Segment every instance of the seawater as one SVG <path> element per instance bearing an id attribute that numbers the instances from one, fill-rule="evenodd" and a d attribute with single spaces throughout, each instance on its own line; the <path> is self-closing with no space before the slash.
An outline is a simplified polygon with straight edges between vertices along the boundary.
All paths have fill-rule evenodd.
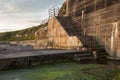
<path id="1" fill-rule="evenodd" d="M 51 64 L 37 66 L 29 68 L 20 69 L 14 70 L 0 71 L 0 80 L 90 80 L 88 79 L 93 80 L 113 80 L 116 75 L 119 75 L 120 77 L 120 73 L 117 73 L 120 72 L 120 62 L 118 61 L 119 62 L 114 62 L 110 61 L 110 62 L 107 63 L 109 64 L 84 64 L 68 63 Z M 109 67 L 107 68 L 103 69 L 105 68 L 103 67 Z M 116 70 L 117 72 L 115 72 Z M 100 76 L 97 76 L 98 75 Z M 109 79 L 106 79 L 107 78 Z"/>

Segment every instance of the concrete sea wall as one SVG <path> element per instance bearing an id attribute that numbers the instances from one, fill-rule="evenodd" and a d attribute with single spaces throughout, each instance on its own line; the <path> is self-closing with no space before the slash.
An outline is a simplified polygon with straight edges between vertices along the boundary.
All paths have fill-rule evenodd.
<path id="1" fill-rule="evenodd" d="M 120 45 L 119 47 L 120 43 L 120 0 L 86 0 L 88 1 L 84 0 L 67 0 L 67 5 L 68 3 L 67 10 L 67 15 L 72 17 L 73 19 L 77 24 L 80 28 L 82 30 L 84 30 L 87 34 L 87 35 L 95 37 L 95 38 L 101 45 L 102 46 L 104 47 L 111 57 L 119 57 L 120 59 Z"/>

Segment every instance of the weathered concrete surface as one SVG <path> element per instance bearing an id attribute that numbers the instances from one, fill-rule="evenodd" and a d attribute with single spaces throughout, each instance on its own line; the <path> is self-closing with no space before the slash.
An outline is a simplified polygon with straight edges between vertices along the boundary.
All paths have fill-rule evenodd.
<path id="1" fill-rule="evenodd" d="M 63 26 L 61 22 L 60 24 L 60 22 L 56 17 L 52 17 L 54 18 L 49 19 L 48 24 L 48 30 L 49 42 L 50 46 L 57 47 L 59 48 L 62 47 L 65 49 L 65 48 L 68 49 L 66 48 L 70 49 L 68 48 L 72 49 L 72 46 L 74 48 L 75 46 L 77 50 L 78 47 L 78 50 L 81 46 L 82 48 L 82 43 L 81 42 L 77 37 L 76 35 L 69 35 L 69 33 L 67 33 L 66 29 L 65 31 L 65 27 L 68 28 L 68 26 L 70 30 L 70 26 L 69 25 Z M 75 32 L 70 32 L 70 34 L 74 33 Z M 63 24 L 67 24 L 69 23 L 65 23 Z"/>
<path id="2" fill-rule="evenodd" d="M 78 36 L 74 35 L 70 36 L 66 31 L 64 28 L 65 26 L 62 26 L 62 25 L 58 20 L 56 17 L 53 17 L 49 19 L 48 23 L 48 27 L 46 28 L 44 28 L 37 31 L 39 32 L 36 32 L 36 36 L 35 45 L 36 49 L 44 49 L 48 48 L 61 49 L 80 49 L 82 47 L 82 43 L 80 41 L 77 37 Z M 66 26 L 68 27 L 70 28 L 70 26 Z M 66 24 L 65 22 L 64 24 Z M 71 33 L 73 33 L 72 31 Z M 44 39 L 43 37 L 44 35 Z"/>
<path id="3" fill-rule="evenodd" d="M 30 50 L 32 51 L 28 50 L 30 51 L 20 51 L 6 52 L 1 52 L 0 55 L 0 59 L 4 59 L 13 58 L 18 58 L 25 57 L 38 56 L 46 55 L 50 55 L 57 54 L 55 55 L 61 54 L 65 54 L 69 53 L 67 54 L 71 53 L 78 52 L 78 53 L 82 51 L 76 50 Z"/>
<path id="4" fill-rule="evenodd" d="M 48 27 L 43 27 L 45 28 L 42 28 L 35 32 L 35 38 L 36 36 L 34 48 L 37 49 L 45 49 L 47 45 L 48 39 L 48 35 L 47 37 L 48 32 L 48 28 L 47 30 Z"/>
<path id="5" fill-rule="evenodd" d="M 25 67 L 30 67 L 35 65 L 46 64 L 56 63 L 65 62 L 69 62 L 69 61 L 71 62 L 75 54 L 77 54 L 81 53 L 81 51 L 73 50 L 38 50 L 36 51 L 22 51 L 6 52 L 2 52 L 0 55 L 0 70 L 13 69 Z"/>
<path id="6" fill-rule="evenodd" d="M 115 58 L 119 57 L 120 59 L 120 51 L 119 53 L 120 45 L 119 47 L 120 39 L 120 26 L 119 28 L 120 24 L 120 0 L 86 0 L 88 1 L 84 0 L 66 0 L 68 1 L 67 6 L 68 6 L 67 9 L 68 9 L 67 12 L 67 16 L 71 16 L 73 19 L 77 24 L 80 28 L 82 30 L 86 32 L 88 36 L 92 36 L 96 38 L 96 39 L 99 43 L 100 44 L 103 46 L 104 46 L 105 50 L 108 52 L 111 57 Z"/>
<path id="7" fill-rule="evenodd" d="M 46 27 L 40 29 L 35 32 L 36 41 L 37 40 L 39 40 L 48 38 L 47 34 L 48 34 L 47 30 L 48 32 L 47 27 L 48 29 L 47 25 Z"/>

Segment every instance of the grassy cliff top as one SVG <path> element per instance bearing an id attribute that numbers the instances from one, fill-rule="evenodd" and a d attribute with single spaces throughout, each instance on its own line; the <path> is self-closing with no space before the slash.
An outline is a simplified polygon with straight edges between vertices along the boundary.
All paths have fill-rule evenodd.
<path id="1" fill-rule="evenodd" d="M 44 24 L 43 24 L 29 28 L 22 30 L 17 31 L 9 32 L 0 33 L 0 41 L 21 41 L 30 40 L 34 40 L 35 38 L 35 32 L 41 28 L 42 28 L 47 26 L 47 23 L 46 23 Z"/>

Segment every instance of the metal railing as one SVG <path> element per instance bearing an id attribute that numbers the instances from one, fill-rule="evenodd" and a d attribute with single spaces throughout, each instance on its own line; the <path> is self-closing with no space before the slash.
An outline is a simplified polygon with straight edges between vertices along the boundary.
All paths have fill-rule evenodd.
<path id="1" fill-rule="evenodd" d="M 48 10 L 49 12 L 49 18 L 51 18 L 55 16 L 58 16 L 59 10 L 60 9 L 56 6 L 53 7 Z"/>

